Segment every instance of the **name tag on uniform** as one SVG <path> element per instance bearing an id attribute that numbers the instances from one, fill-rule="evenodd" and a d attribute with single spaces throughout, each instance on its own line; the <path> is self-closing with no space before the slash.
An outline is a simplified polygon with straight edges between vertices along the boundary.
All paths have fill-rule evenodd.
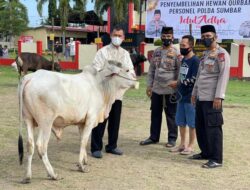
<path id="1" fill-rule="evenodd" d="M 180 67 L 180 73 L 186 75 L 187 75 L 189 68 L 187 67 Z"/>

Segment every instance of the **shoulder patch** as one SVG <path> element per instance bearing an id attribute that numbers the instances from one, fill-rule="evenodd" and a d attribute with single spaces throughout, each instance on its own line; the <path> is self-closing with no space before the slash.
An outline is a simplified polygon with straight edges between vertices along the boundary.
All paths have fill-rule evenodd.
<path id="1" fill-rule="evenodd" d="M 224 62 L 225 60 L 225 53 L 219 53 L 218 55 L 218 59 L 220 62 Z"/>

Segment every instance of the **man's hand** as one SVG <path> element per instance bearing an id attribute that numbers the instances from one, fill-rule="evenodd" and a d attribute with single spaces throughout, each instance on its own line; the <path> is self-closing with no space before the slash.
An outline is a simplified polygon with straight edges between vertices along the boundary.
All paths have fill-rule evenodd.
<path id="1" fill-rule="evenodd" d="M 152 91 L 151 87 L 149 87 L 146 89 L 146 93 L 149 98 L 152 96 Z"/>
<path id="2" fill-rule="evenodd" d="M 222 99 L 218 98 L 215 98 L 213 102 L 213 108 L 217 110 L 221 109 L 222 107 Z"/>
<path id="3" fill-rule="evenodd" d="M 194 107 L 196 103 L 196 96 L 191 96 L 191 102 Z"/>
<path id="4" fill-rule="evenodd" d="M 177 81 L 173 81 L 169 83 L 171 84 L 167 85 L 172 88 L 176 88 L 177 86 Z"/>

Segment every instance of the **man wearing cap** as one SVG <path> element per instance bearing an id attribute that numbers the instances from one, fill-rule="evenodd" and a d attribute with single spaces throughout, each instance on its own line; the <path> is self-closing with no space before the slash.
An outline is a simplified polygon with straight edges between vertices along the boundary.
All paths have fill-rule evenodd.
<path id="1" fill-rule="evenodd" d="M 168 141 L 166 145 L 167 147 L 171 147 L 175 146 L 177 137 L 177 127 L 175 123 L 176 105 L 176 101 L 174 98 L 176 90 L 179 67 L 180 64 L 178 58 L 179 52 L 173 45 L 173 27 L 163 27 L 161 33 L 162 47 L 157 48 L 154 52 L 152 57 L 150 61 L 150 65 L 148 73 L 148 77 L 146 94 L 151 98 L 151 117 L 150 136 L 145 140 L 140 142 L 140 145 L 147 145 L 157 143 L 159 142 L 161 129 L 162 118 L 162 114 L 163 108 L 166 115 L 168 130 Z"/>
<path id="2" fill-rule="evenodd" d="M 157 10 L 155 10 L 154 14 L 154 18 L 153 20 L 149 22 L 148 27 L 149 27 L 147 31 L 147 35 L 153 37 L 160 37 L 161 33 L 162 27 L 166 26 L 165 22 L 159 19 L 161 19 L 161 12 L 158 8 Z"/>
<path id="3" fill-rule="evenodd" d="M 191 156 L 190 159 L 194 159 L 198 160 L 205 159 L 209 161 L 201 166 L 204 168 L 214 168 L 222 166 L 223 156 L 223 138 L 222 127 L 223 123 L 222 108 L 222 102 L 225 97 L 225 93 L 227 84 L 229 79 L 230 69 L 230 57 L 227 51 L 221 47 L 216 43 L 217 38 L 216 31 L 213 25 L 205 25 L 201 27 L 201 39 L 204 45 L 207 49 L 203 54 L 203 56 L 200 61 L 200 64 L 196 82 L 193 89 L 191 101 L 196 107 L 196 132 L 198 144 L 201 151 L 201 153 Z"/>

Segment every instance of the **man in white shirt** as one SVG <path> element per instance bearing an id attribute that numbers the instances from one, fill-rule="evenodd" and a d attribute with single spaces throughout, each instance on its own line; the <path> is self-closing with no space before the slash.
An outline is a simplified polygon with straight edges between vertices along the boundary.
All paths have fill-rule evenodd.
<path id="1" fill-rule="evenodd" d="M 109 114 L 109 118 L 104 121 L 103 123 L 99 123 L 97 127 L 92 130 L 91 143 L 91 148 L 92 156 L 96 158 L 102 158 L 102 152 L 103 144 L 102 140 L 104 133 L 105 127 L 108 120 L 108 143 L 105 147 L 106 152 L 117 155 L 121 155 L 124 153 L 119 149 L 117 148 L 117 144 L 119 129 L 121 113 L 122 105 L 122 98 L 125 90 L 118 94 Z M 124 49 L 120 46 L 125 38 L 124 31 L 121 27 L 115 26 L 112 32 L 111 37 L 111 43 L 108 45 L 102 48 L 97 52 L 93 62 L 92 66 L 98 71 L 102 70 L 107 63 L 108 65 L 108 61 L 120 62 L 123 68 L 125 68 L 134 72 L 132 61 L 131 61 L 129 52 Z"/>
<path id="2" fill-rule="evenodd" d="M 72 37 L 71 39 L 70 37 L 70 43 L 69 41 L 70 49 L 70 56 L 72 59 L 73 62 L 75 58 L 75 42 Z"/>

